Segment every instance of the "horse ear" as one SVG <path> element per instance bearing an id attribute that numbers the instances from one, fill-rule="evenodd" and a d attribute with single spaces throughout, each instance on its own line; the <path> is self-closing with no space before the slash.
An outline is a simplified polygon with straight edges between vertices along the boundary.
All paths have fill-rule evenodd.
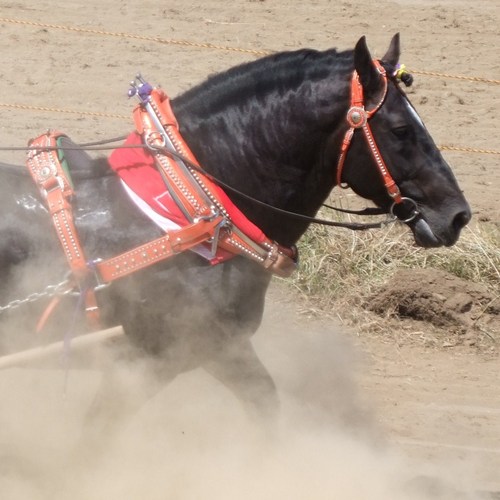
<path id="1" fill-rule="evenodd" d="M 392 39 L 388 50 L 382 59 L 385 62 L 395 67 L 398 64 L 400 56 L 400 34 L 396 33 Z"/>
<path id="2" fill-rule="evenodd" d="M 381 83 L 380 80 L 380 74 L 373 63 L 372 58 L 366 43 L 366 37 L 362 36 L 357 43 L 354 50 L 354 63 L 355 69 L 359 76 L 360 81 L 365 91 L 370 92 L 375 92 L 379 87 Z"/>

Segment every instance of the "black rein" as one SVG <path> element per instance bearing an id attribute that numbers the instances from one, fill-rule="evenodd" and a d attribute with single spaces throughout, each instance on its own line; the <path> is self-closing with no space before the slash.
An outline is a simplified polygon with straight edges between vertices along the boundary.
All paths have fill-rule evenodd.
<path id="1" fill-rule="evenodd" d="M 276 213 L 307 222 L 326 226 L 341 227 L 353 230 L 365 230 L 369 229 L 380 228 L 395 219 L 389 219 L 374 223 L 339 222 L 317 218 L 281 209 L 246 194 L 228 185 L 224 182 L 210 174 L 197 165 L 193 163 L 182 155 L 165 148 L 161 151 L 170 157 L 181 161 L 194 170 L 206 176 L 216 184 L 224 189 L 257 205 L 265 208 Z M 47 150 L 60 150 L 100 151 L 114 149 L 141 148 L 150 149 L 145 145 L 141 146 L 133 145 L 128 146 L 124 145 L 111 147 L 102 145 L 124 140 L 127 136 L 122 136 L 111 139 L 86 143 L 80 145 L 51 148 L 43 148 Z M 323 203 L 324 207 L 338 212 L 364 216 L 381 215 L 387 213 L 379 208 L 372 208 L 368 207 L 360 211 L 337 208 Z M 0 163 L 0 168 L 10 170 L 14 173 L 21 174 L 28 173 L 25 169 L 21 170 L 18 166 Z M 21 151 L 38 150 L 41 148 L 19 147 L 0 147 L 0 151 Z"/>

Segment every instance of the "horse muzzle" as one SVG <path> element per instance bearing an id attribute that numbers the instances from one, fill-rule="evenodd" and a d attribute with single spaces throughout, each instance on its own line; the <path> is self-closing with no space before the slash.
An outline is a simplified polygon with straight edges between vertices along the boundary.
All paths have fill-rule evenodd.
<path id="1" fill-rule="evenodd" d="M 419 246 L 426 248 L 433 248 L 443 246 L 444 244 L 440 238 L 436 235 L 434 233 L 428 223 L 421 217 L 420 217 L 413 222 L 408 224 L 412 230 L 416 244 Z"/>
<path id="2" fill-rule="evenodd" d="M 415 241 L 417 245 L 426 248 L 432 248 L 444 246 L 449 247 L 456 243 L 463 227 L 470 221 L 471 217 L 470 209 L 468 208 L 459 212 L 453 217 L 450 223 L 445 227 L 437 227 L 433 229 L 430 224 L 421 214 L 413 220 L 407 223 L 413 233 Z"/>

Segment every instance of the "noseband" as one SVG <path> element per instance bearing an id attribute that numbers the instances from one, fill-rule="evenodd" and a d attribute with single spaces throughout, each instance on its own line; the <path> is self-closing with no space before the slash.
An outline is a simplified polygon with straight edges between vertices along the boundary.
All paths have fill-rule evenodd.
<path id="1" fill-rule="evenodd" d="M 363 88 L 359 78 L 359 74 L 354 70 L 351 81 L 351 94 L 350 107 L 347 113 L 346 118 L 350 127 L 347 131 L 342 142 L 341 150 L 337 166 L 337 172 L 336 177 L 337 185 L 344 188 L 349 187 L 341 180 L 346 156 L 356 129 L 361 129 L 366 140 L 375 163 L 383 181 L 386 190 L 393 202 L 390 208 L 391 215 L 395 215 L 394 210 L 396 206 L 407 202 L 412 205 L 411 214 L 402 222 L 409 222 L 415 219 L 419 213 L 416 202 L 410 198 L 403 197 L 399 188 L 389 172 L 385 162 L 376 143 L 368 120 L 380 109 L 384 102 L 387 94 L 388 86 L 388 80 L 386 70 L 378 60 L 372 61 L 382 78 L 384 86 L 383 92 L 379 101 L 374 108 L 366 111 L 365 106 Z"/>

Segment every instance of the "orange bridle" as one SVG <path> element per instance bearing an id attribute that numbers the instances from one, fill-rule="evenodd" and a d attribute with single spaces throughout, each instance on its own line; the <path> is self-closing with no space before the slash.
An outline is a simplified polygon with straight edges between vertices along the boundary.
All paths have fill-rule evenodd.
<path id="1" fill-rule="evenodd" d="M 386 71 L 379 61 L 373 60 L 374 63 L 383 80 L 384 87 L 382 95 L 376 106 L 370 110 L 366 110 L 365 106 L 363 88 L 358 75 L 357 71 L 354 70 L 351 81 L 351 98 L 350 107 L 347 113 L 346 119 L 350 127 L 347 131 L 342 142 L 341 150 L 337 166 L 336 180 L 339 187 L 347 187 L 347 185 L 342 183 L 342 174 L 346 156 L 356 129 L 361 129 L 363 133 L 382 179 L 387 192 L 393 201 L 393 207 L 391 207 L 391 213 L 394 205 L 402 203 L 406 198 L 402 197 L 400 190 L 390 174 L 376 143 L 368 120 L 378 111 L 384 102 L 386 97 L 388 86 L 388 80 Z"/>

